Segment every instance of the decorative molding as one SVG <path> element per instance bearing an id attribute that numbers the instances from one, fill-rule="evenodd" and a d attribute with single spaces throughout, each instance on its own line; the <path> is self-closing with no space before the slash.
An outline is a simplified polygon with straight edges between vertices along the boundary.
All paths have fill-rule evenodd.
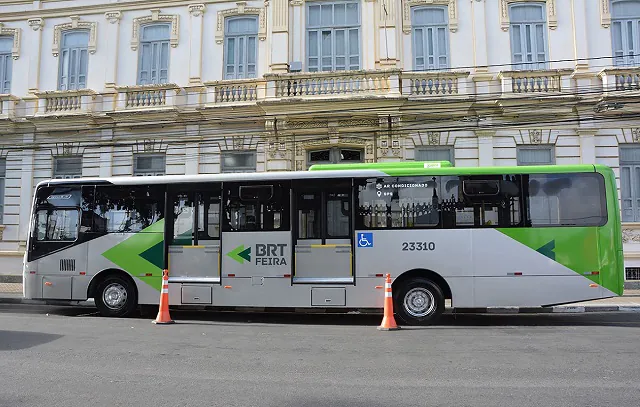
<path id="1" fill-rule="evenodd" d="M 269 149 L 267 149 L 269 158 L 274 159 L 285 159 L 288 153 L 286 141 L 283 141 L 281 137 L 273 137 L 268 140 L 267 144 Z"/>
<path id="2" fill-rule="evenodd" d="M 199 17 L 205 13 L 206 9 L 206 8 L 205 4 L 193 4 L 188 6 L 189 12 L 192 16 L 197 17 Z"/>
<path id="3" fill-rule="evenodd" d="M 171 47 L 176 48 L 179 41 L 179 15 L 166 15 L 160 14 L 160 9 L 151 9 L 151 15 L 133 19 L 132 32 L 131 49 L 135 51 L 138 49 L 140 41 L 140 34 L 142 26 L 153 23 L 171 23 L 170 42 Z"/>
<path id="4" fill-rule="evenodd" d="M 599 0 L 599 7 L 600 11 L 601 23 L 602 27 L 607 28 L 609 28 L 611 24 L 611 20 L 612 18 L 610 10 L 610 0 Z"/>
<path id="5" fill-rule="evenodd" d="M 155 153 L 166 153 L 168 149 L 168 145 L 161 140 L 149 139 L 143 139 L 132 146 L 132 151 L 134 154 Z"/>
<path id="6" fill-rule="evenodd" d="M 622 239 L 623 243 L 640 243 L 640 231 L 636 229 L 624 228 L 622 230 Z"/>
<path id="7" fill-rule="evenodd" d="M 12 58 L 15 60 L 19 59 L 21 42 L 21 28 L 10 28 L 6 27 L 0 22 L 0 35 L 7 36 L 13 36 Z"/>
<path id="8" fill-rule="evenodd" d="M 122 15 L 120 11 L 109 11 L 105 13 L 105 17 L 110 24 L 115 24 L 119 22 L 121 18 Z"/>
<path id="9" fill-rule="evenodd" d="M 328 125 L 328 121 L 316 120 L 317 121 L 307 120 L 305 121 L 286 121 L 285 125 L 287 129 L 325 129 Z M 377 125 L 377 119 L 376 122 Z"/>
<path id="10" fill-rule="evenodd" d="M 66 31 L 71 31 L 79 29 L 89 31 L 88 52 L 91 54 L 95 54 L 97 47 L 97 22 L 90 22 L 80 21 L 80 16 L 70 16 L 71 22 L 69 23 L 55 25 L 54 30 L 52 52 L 54 57 L 58 57 L 62 40 L 62 33 Z"/>
<path id="11" fill-rule="evenodd" d="M 302 6 L 304 4 L 304 0 L 289 0 L 291 6 Z"/>
<path id="12" fill-rule="evenodd" d="M 501 29 L 506 32 L 509 30 L 510 24 L 509 9 L 509 5 L 515 3 L 524 3 L 529 0 L 500 0 L 500 15 Z M 554 30 L 557 28 L 557 17 L 555 0 L 538 0 L 546 3 L 547 23 L 549 29 Z"/>
<path id="13" fill-rule="evenodd" d="M 379 119 L 360 119 L 340 120 L 338 123 L 338 127 L 344 128 L 345 127 L 375 127 L 379 126 Z"/>
<path id="14" fill-rule="evenodd" d="M 631 131 L 632 137 L 632 141 L 635 143 L 640 143 L 640 128 L 632 128 Z"/>
<path id="15" fill-rule="evenodd" d="M 542 143 L 543 133 L 542 135 L 542 130 L 529 130 L 529 135 L 530 143 L 533 144 L 540 144 Z"/>
<path id="16" fill-rule="evenodd" d="M 427 139 L 428 145 L 440 145 L 441 143 L 441 133 L 439 132 L 429 131 L 431 132 L 427 132 Z"/>
<path id="17" fill-rule="evenodd" d="M 27 20 L 30 27 L 33 31 L 37 31 L 42 30 L 42 29 L 44 25 L 44 20 L 41 18 L 32 18 Z"/>
<path id="18" fill-rule="evenodd" d="M 217 22 L 215 38 L 217 44 L 221 44 L 224 40 L 224 22 L 225 18 L 233 16 L 252 15 L 258 15 L 258 37 L 262 42 L 267 38 L 266 18 L 265 7 L 246 7 L 246 1 L 240 1 L 236 3 L 237 7 L 233 9 L 220 10 L 217 14 Z"/>
<path id="19" fill-rule="evenodd" d="M 56 143 L 54 149 L 50 150 L 52 156 L 57 157 L 66 157 L 81 156 L 85 153 L 85 148 L 81 146 L 79 142 L 64 142 L 60 143 Z"/>
<path id="20" fill-rule="evenodd" d="M 411 13 L 411 8 L 415 6 L 424 5 L 443 5 L 448 6 L 448 24 L 450 32 L 457 32 L 458 28 L 458 23 L 457 0 L 403 0 L 403 32 L 406 34 L 410 34 L 412 30 Z"/>

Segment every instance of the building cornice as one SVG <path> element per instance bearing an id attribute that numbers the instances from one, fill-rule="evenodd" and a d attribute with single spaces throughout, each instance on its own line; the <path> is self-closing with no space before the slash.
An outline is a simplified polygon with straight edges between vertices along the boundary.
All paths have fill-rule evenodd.
<path id="1" fill-rule="evenodd" d="M 110 2 L 104 2 L 103 4 L 66 7 L 62 6 L 58 8 L 28 10 L 24 11 L 6 12 L 2 13 L 2 22 L 23 21 L 32 18 L 40 17 L 45 18 L 56 18 L 60 17 L 67 18 L 71 15 L 90 15 L 103 14 L 114 10 L 114 4 Z M 140 10 L 149 10 L 153 8 L 187 7 L 194 4 L 194 0 L 138 0 L 126 3 L 118 3 L 118 10 L 121 12 Z M 229 0 L 204 0 L 197 3 L 206 5 L 221 3 L 229 3 Z M 24 3 L 32 4 L 33 0 Z M 60 1 L 61 5 L 68 1 Z"/>

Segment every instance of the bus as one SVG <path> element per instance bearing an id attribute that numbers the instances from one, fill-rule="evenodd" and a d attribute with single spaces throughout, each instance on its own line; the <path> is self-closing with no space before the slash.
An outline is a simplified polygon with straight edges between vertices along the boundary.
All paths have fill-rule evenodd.
<path id="1" fill-rule="evenodd" d="M 622 295 L 624 282 L 621 225 L 615 173 L 603 165 L 572 165 L 492 167 L 456 167 L 445 161 L 314 165 L 305 171 L 54 180 L 39 183 L 35 192 L 23 272 L 24 298 L 73 304 L 92 299 L 101 316 L 126 317 L 143 305 L 158 305 L 164 270 L 169 272 L 169 303 L 172 308 L 315 311 L 380 312 L 384 305 L 384 282 L 387 274 L 391 274 L 394 312 L 402 325 L 433 325 L 447 308 L 459 310 L 498 307 L 544 307 Z"/>

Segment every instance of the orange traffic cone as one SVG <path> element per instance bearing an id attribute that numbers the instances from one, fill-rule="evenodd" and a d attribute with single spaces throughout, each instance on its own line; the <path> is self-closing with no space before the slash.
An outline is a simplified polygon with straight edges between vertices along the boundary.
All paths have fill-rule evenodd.
<path id="1" fill-rule="evenodd" d="M 163 270 L 163 277 L 161 295 L 160 300 L 159 311 L 156 320 L 152 321 L 152 323 L 157 324 L 171 324 L 175 322 L 170 318 L 169 310 L 169 306 L 168 283 L 168 270 Z"/>
<path id="2" fill-rule="evenodd" d="M 393 305 L 392 291 L 390 274 L 387 274 L 385 284 L 384 316 L 381 325 L 376 329 L 385 331 L 396 330 L 401 329 L 396 323 L 394 316 Z"/>

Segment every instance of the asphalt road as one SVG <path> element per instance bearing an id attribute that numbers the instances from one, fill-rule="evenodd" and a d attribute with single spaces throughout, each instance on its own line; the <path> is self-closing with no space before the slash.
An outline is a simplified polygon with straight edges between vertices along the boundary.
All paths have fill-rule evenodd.
<path id="1" fill-rule="evenodd" d="M 93 315 L 94 310 L 31 306 L 0 305 L 0 407 L 34 406 L 267 406 L 271 407 L 302 406 L 458 406 L 633 406 L 640 401 L 640 359 L 637 348 L 640 331 L 640 314 L 577 314 L 446 316 L 440 325 L 426 328 L 408 328 L 393 332 L 377 332 L 378 317 L 363 316 L 312 316 L 185 313 L 171 313 L 178 324 L 160 327 L 149 323 L 154 318 L 104 319 Z"/>

